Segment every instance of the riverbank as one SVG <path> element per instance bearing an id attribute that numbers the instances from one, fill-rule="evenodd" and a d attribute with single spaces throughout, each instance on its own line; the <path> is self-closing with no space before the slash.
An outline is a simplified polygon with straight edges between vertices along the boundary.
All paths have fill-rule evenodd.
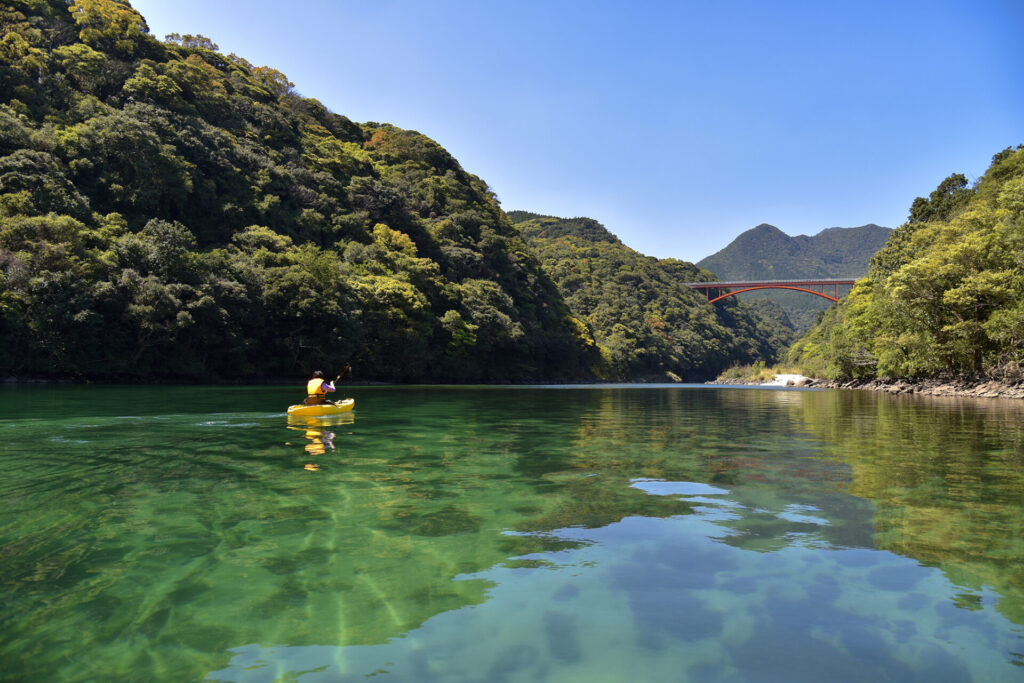
<path id="1" fill-rule="evenodd" d="M 899 395 L 910 394 L 933 396 L 957 396 L 987 398 L 1001 398 L 1024 399 L 1024 380 L 1012 382 L 983 379 L 971 380 L 907 380 L 903 379 L 890 381 L 876 380 L 855 380 L 843 382 L 832 380 L 812 378 L 797 374 L 776 374 L 771 381 L 739 381 L 734 377 L 721 377 L 706 383 L 719 385 L 774 386 L 813 388 L 854 389 L 876 391 Z"/>
<path id="2" fill-rule="evenodd" d="M 805 385 L 817 388 L 859 389 L 885 392 L 892 394 L 912 394 L 934 396 L 963 396 L 967 397 L 1024 399 L 1024 381 L 1010 382 L 982 379 L 974 380 L 898 380 L 890 381 L 874 380 L 870 381 L 856 380 L 845 382 L 816 379 Z"/>

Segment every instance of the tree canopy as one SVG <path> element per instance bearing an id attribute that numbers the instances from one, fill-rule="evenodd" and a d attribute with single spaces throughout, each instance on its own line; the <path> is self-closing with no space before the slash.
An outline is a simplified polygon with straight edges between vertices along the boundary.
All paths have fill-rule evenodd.
<path id="1" fill-rule="evenodd" d="M 283 377 L 353 361 L 363 377 L 387 380 L 479 381 L 588 378 L 592 361 L 586 328 L 569 310 L 482 180 L 467 172 L 439 144 L 418 133 L 375 122 L 359 125 L 298 94 L 283 72 L 218 52 L 215 42 L 200 34 L 172 34 L 159 42 L 129 3 L 117 0 L 15 0 L 0 7 L 0 94 L 0 369 L 13 374 L 116 379 Z"/>
<path id="2" fill-rule="evenodd" d="M 791 350 L 791 359 L 813 372 L 839 379 L 862 378 L 926 378 L 990 376 L 1019 379 L 1024 358 L 1024 145 L 999 152 L 985 175 L 969 188 L 963 174 L 950 175 L 927 197 L 914 200 L 908 221 L 894 232 L 884 247 L 872 259 L 868 275 Z"/>

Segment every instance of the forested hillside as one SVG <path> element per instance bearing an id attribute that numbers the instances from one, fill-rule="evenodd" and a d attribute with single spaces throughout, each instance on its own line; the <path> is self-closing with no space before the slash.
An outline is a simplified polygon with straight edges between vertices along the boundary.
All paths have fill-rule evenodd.
<path id="1" fill-rule="evenodd" d="M 772 361 L 794 338 L 793 330 L 782 323 L 785 315 L 777 309 L 762 316 L 731 298 L 711 306 L 702 294 L 681 285 L 685 282 L 711 280 L 710 274 L 685 261 L 647 257 L 629 248 L 597 221 L 587 218 L 565 219 L 512 210 L 508 215 L 529 242 L 575 314 L 588 322 L 602 356 L 601 374 L 614 379 L 642 378 L 651 380 L 675 378 L 694 379 L 710 377 L 734 362 Z"/>
<path id="2" fill-rule="evenodd" d="M 696 264 L 714 273 L 721 279 L 774 279 L 836 277 L 845 277 L 865 274 L 872 255 L 884 245 L 893 230 L 872 224 L 854 228 L 828 228 L 812 236 L 803 235 L 789 236 L 773 225 L 762 224 L 741 234 L 726 247 Z"/>
<path id="3" fill-rule="evenodd" d="M 0 7 L 0 375 L 114 379 L 186 379 L 305 377 L 316 366 L 328 372 L 349 360 L 365 379 L 478 381 L 589 378 L 598 357 L 586 325 L 572 314 L 483 181 L 467 172 L 440 146 L 421 134 L 375 123 L 359 125 L 296 93 L 285 74 L 218 51 L 216 44 L 199 34 L 155 39 L 138 13 L 121 0 L 9 0 Z"/>
<path id="4" fill-rule="evenodd" d="M 960 173 L 945 179 L 928 198 L 918 197 L 912 205 L 909 220 L 895 231 L 884 247 L 872 259 L 868 276 L 857 283 L 847 298 L 826 313 L 822 321 L 791 349 L 791 360 L 802 365 L 808 372 L 837 379 L 862 378 L 941 378 L 989 376 L 1016 380 L 1022 375 L 1020 365 L 1024 360 L 1024 145 L 996 154 L 988 171 L 971 187 Z"/>
<path id="5" fill-rule="evenodd" d="M 871 224 L 854 228 L 828 228 L 812 236 L 789 236 L 774 226 L 763 223 L 741 234 L 722 250 L 698 262 L 698 266 L 712 272 L 721 280 L 759 280 L 827 278 L 856 278 L 866 274 L 871 256 L 881 248 L 891 233 L 891 229 Z M 831 302 L 820 297 L 781 290 L 765 290 L 738 295 L 745 301 L 769 300 L 781 305 L 798 331 L 806 332 Z"/>

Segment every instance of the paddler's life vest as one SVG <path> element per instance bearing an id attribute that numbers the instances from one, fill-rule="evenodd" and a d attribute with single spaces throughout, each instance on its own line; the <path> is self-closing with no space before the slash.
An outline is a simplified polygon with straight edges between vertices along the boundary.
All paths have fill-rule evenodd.
<path id="1" fill-rule="evenodd" d="M 311 398 L 326 399 L 326 392 L 323 388 L 324 379 L 320 378 L 315 378 L 308 381 L 307 386 L 307 396 Z"/>

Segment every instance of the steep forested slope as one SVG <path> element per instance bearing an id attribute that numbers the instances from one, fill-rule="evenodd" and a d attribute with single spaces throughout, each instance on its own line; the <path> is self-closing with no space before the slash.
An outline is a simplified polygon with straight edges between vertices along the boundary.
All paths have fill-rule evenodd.
<path id="1" fill-rule="evenodd" d="M 597 357 L 584 323 L 573 316 L 482 180 L 467 172 L 439 145 L 419 133 L 373 123 L 359 125 L 296 93 L 283 73 L 222 53 L 204 36 L 171 36 L 163 43 L 149 35 L 144 19 L 123 0 L 9 0 L 0 8 L 0 374 L 108 378 L 292 377 L 352 360 L 364 378 L 403 380 L 492 380 L 587 377 Z"/>
<path id="2" fill-rule="evenodd" d="M 866 274 L 870 257 L 882 247 L 892 230 L 872 224 L 854 228 L 828 228 L 812 236 L 789 236 L 774 226 L 762 224 L 741 234 L 722 250 L 698 262 L 698 266 L 712 272 L 721 280 L 754 280 L 860 277 Z M 822 311 L 830 305 L 830 301 L 811 295 L 780 290 L 766 290 L 738 295 L 745 301 L 769 300 L 781 305 L 798 331 L 804 332 L 810 328 Z"/>
<path id="3" fill-rule="evenodd" d="M 870 271 L 840 304 L 828 311 L 821 323 L 791 349 L 791 358 L 811 372 L 837 378 L 916 378 L 991 375 L 1015 379 L 1021 376 L 1020 363 L 1024 361 L 1024 146 L 995 154 L 991 167 L 972 188 L 960 173 L 947 178 L 929 197 L 914 200 L 908 222 L 898 228 L 871 261 Z"/>
<path id="4" fill-rule="evenodd" d="M 600 370 L 607 378 L 630 378 L 663 379 L 674 376 L 686 379 L 708 378 L 734 362 L 771 361 L 793 338 L 792 330 L 780 322 L 781 311 L 774 311 L 776 317 L 758 315 L 732 298 L 711 306 L 702 294 L 681 285 L 686 282 L 710 280 L 710 274 L 684 261 L 647 257 L 627 247 L 598 222 L 587 218 L 563 219 L 514 210 L 508 214 L 532 246 L 575 314 L 585 319 L 591 327 L 603 360 Z"/>

